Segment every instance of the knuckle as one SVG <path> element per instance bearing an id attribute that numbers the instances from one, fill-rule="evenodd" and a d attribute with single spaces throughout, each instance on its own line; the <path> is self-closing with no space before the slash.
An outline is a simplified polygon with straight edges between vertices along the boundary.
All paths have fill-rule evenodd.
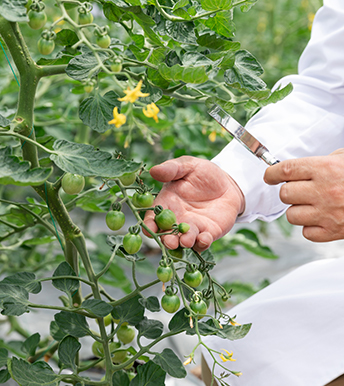
<path id="1" fill-rule="evenodd" d="M 287 184 L 283 184 L 280 189 L 280 198 L 282 202 L 288 204 L 290 203 L 288 198 L 289 196 L 289 188 Z"/>
<path id="2" fill-rule="evenodd" d="M 281 164 L 281 169 L 282 173 L 286 180 L 290 179 L 292 176 L 295 168 L 294 164 L 295 164 L 294 160 L 287 160 L 282 163 Z"/>

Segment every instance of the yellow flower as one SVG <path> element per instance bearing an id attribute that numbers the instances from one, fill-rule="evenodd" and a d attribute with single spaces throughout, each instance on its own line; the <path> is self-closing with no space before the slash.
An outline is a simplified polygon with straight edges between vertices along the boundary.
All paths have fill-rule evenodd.
<path id="1" fill-rule="evenodd" d="M 145 116 L 149 118 L 152 118 L 156 121 L 154 122 L 158 122 L 158 118 L 157 114 L 158 114 L 160 110 L 159 109 L 155 104 L 156 103 L 151 103 L 146 106 L 146 110 L 145 108 L 143 108 L 143 112 Z"/>
<path id="2" fill-rule="evenodd" d="M 231 371 L 231 373 L 239 377 L 240 376 L 242 375 L 242 372 Z"/>
<path id="3" fill-rule="evenodd" d="M 231 319 L 230 322 L 231 325 L 234 326 L 239 326 L 242 325 L 238 323 L 233 319 Z"/>
<path id="4" fill-rule="evenodd" d="M 109 124 L 113 124 L 117 127 L 116 128 L 122 127 L 121 126 L 126 123 L 126 116 L 123 114 L 118 113 L 118 107 L 115 107 L 113 110 L 113 119 L 107 123 Z"/>
<path id="5" fill-rule="evenodd" d="M 125 89 L 124 92 L 127 95 L 122 98 L 118 98 L 119 101 L 124 101 L 133 103 L 140 97 L 144 97 L 149 96 L 149 93 L 142 93 L 141 90 L 142 84 L 142 80 L 140 80 L 135 88 L 132 91 L 129 86 L 126 91 Z"/>
<path id="6" fill-rule="evenodd" d="M 221 353 L 220 358 L 221 358 L 223 362 L 231 361 L 235 361 L 237 360 L 232 358 L 233 354 L 233 352 L 230 353 L 230 352 L 224 349 L 222 349 L 226 354 Z"/>
<path id="7" fill-rule="evenodd" d="M 216 138 L 216 131 L 212 131 L 208 137 L 211 142 L 215 142 Z"/>
<path id="8" fill-rule="evenodd" d="M 191 356 L 185 361 L 184 361 L 183 365 L 185 366 L 191 363 L 192 361 L 192 357 Z"/>

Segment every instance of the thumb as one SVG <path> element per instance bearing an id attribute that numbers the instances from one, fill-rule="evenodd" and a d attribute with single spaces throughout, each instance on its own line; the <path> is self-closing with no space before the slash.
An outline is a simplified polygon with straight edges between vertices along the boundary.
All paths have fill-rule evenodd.
<path id="1" fill-rule="evenodd" d="M 195 166 L 198 161 L 196 157 L 187 156 L 183 156 L 176 159 L 166 161 L 159 165 L 154 166 L 150 169 L 150 173 L 152 177 L 156 180 L 164 183 L 181 179 L 194 170 Z"/>
<path id="2" fill-rule="evenodd" d="M 344 154 L 344 150 L 343 148 L 339 148 L 341 149 L 338 149 L 331 153 L 330 155 L 337 155 Z"/>

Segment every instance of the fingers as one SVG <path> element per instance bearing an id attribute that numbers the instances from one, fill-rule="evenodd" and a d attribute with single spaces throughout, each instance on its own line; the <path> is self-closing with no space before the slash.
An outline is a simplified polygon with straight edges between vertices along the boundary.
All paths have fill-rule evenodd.
<path id="1" fill-rule="evenodd" d="M 303 236 L 307 239 L 313 242 L 326 242 L 335 240 L 339 239 L 338 237 L 334 238 L 331 234 L 327 232 L 325 228 L 318 226 L 305 226 L 303 229 Z"/>
<path id="2" fill-rule="evenodd" d="M 287 209 L 286 215 L 288 222 L 294 225 L 305 226 L 319 226 L 319 217 L 318 212 L 314 206 L 308 205 L 294 205 Z"/>
<path id="3" fill-rule="evenodd" d="M 154 179 L 164 183 L 180 179 L 194 170 L 195 164 L 197 160 L 196 157 L 184 156 L 179 158 L 167 161 L 159 165 L 154 166 L 150 170 L 151 175 Z"/>
<path id="4" fill-rule="evenodd" d="M 308 180 L 312 179 L 313 171 L 313 164 L 317 162 L 315 161 L 316 157 L 311 157 L 307 158 L 294 159 L 283 161 L 275 165 L 268 168 L 267 169 L 264 176 L 264 180 L 267 184 L 271 185 L 275 185 L 284 182 L 289 181 Z"/>
<path id="5" fill-rule="evenodd" d="M 292 181 L 282 185 L 280 191 L 280 198 L 283 203 L 290 205 L 306 205 L 314 203 L 314 198 L 317 194 L 317 190 L 314 189 L 314 185 L 312 181 L 298 181 L 294 182 Z"/>

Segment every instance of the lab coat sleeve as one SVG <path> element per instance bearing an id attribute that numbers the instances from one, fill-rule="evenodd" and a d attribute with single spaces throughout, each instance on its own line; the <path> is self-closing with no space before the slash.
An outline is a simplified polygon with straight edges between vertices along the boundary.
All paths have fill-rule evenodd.
<path id="1" fill-rule="evenodd" d="M 339 148 L 344 147 L 344 4 L 344 0 L 324 0 L 324 5 L 316 14 L 314 19 L 311 38 L 300 59 L 298 74 L 288 76 L 280 80 L 275 86 L 284 86 L 291 81 L 294 89 L 292 93 L 282 101 L 265 107 L 248 122 L 246 128 L 267 147 L 272 155 L 281 160 L 312 156 L 327 155 Z M 271 221 L 283 214 L 288 207 L 279 200 L 279 192 L 280 186 L 268 186 L 263 181 L 263 176 L 267 166 L 233 139 L 212 161 L 229 174 L 236 182 L 245 196 L 245 212 L 237 218 L 237 222 L 251 222 L 256 219 Z"/>

